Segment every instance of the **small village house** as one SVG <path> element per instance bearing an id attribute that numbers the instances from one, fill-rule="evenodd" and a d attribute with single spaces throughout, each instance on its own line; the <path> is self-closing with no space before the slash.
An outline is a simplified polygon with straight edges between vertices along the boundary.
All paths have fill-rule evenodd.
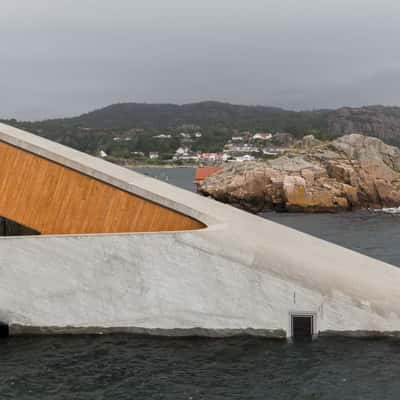
<path id="1" fill-rule="evenodd" d="M 195 177 L 194 182 L 196 193 L 198 190 L 199 184 L 205 179 L 214 174 L 222 170 L 223 168 L 224 167 L 214 166 L 209 166 L 205 167 L 197 167 L 195 173 Z"/>

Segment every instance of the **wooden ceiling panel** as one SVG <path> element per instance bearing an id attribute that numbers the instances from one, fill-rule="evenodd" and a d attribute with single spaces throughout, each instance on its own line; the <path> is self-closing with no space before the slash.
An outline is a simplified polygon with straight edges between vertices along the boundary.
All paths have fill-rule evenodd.
<path id="1" fill-rule="evenodd" d="M 189 230 L 203 228 L 204 224 L 180 213 L 134 195 L 66 167 L 0 141 L 0 215 L 38 231 L 42 234 L 74 234 L 97 233 L 142 232 Z"/>

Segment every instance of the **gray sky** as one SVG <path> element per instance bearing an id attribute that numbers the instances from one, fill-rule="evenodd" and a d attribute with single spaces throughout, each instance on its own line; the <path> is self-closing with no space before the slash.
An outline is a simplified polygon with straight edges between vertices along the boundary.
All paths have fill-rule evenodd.
<path id="1" fill-rule="evenodd" d="M 262 104 L 297 109 L 306 109 L 368 104 L 400 105 L 400 0 L 118 0 L 0 0 L 0 117 L 13 117 L 29 119 L 74 115 L 116 102 L 126 101 L 184 103 L 210 99 L 246 104 Z"/>

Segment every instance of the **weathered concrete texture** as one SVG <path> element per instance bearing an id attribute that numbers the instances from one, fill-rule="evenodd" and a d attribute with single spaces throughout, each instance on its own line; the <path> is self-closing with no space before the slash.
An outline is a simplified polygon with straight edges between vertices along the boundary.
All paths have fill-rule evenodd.
<path id="1" fill-rule="evenodd" d="M 98 333 L 122 330 L 141 333 L 217 335 L 255 333 L 275 337 L 290 332 L 290 313 L 310 313 L 316 316 L 316 332 L 385 332 L 390 335 L 400 331 L 400 269 L 205 198 L 65 148 L 18 132 L 18 142 L 29 149 L 29 142 L 34 140 L 35 146 L 30 150 L 67 163 L 73 163 L 77 169 L 140 194 L 196 217 L 209 226 L 204 230 L 166 233 L 96 235 L 46 236 L 16 238 L 0 238 L 0 320 L 9 324 L 13 333 L 79 333 Z M 14 130 L 7 127 L 7 135 L 2 137 L 0 124 L 0 140 L 9 140 Z"/>
<path id="2" fill-rule="evenodd" d="M 133 327 L 162 332 L 200 328 L 199 333 L 218 335 L 218 331 L 225 332 L 238 330 L 248 333 L 252 330 L 272 331 L 272 337 L 277 330 L 289 331 L 289 312 L 311 312 L 317 314 L 317 330 L 354 331 L 398 331 L 400 322 L 396 305 L 400 299 L 394 279 L 399 276 L 397 269 L 345 250 L 348 270 L 338 265 L 335 250 L 340 253 L 342 249 L 303 235 L 303 240 L 290 240 L 296 233 L 273 223 L 277 237 L 284 234 L 293 247 L 289 250 L 286 244 L 273 249 L 268 244 L 263 248 L 246 253 L 245 245 L 237 244 L 218 250 L 217 233 L 200 237 L 196 233 L 61 237 L 7 238 L 0 241 L 0 295 L 0 320 L 29 327 L 99 328 L 100 333 L 106 328 Z M 295 253 L 299 246 L 321 246 L 319 251 L 305 255 L 303 259 L 287 255 L 291 252 Z M 308 262 L 316 256 L 321 268 L 314 268 Z M 374 270 L 374 276 L 366 277 L 361 269 Z"/>

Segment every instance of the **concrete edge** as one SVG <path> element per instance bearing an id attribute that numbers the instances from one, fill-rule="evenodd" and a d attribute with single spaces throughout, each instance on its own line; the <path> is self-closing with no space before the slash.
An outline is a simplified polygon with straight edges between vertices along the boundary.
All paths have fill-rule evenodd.
<path id="1" fill-rule="evenodd" d="M 27 235 L 29 236 L 21 235 L 23 236 L 0 236 L 0 241 L 23 240 L 44 240 L 54 238 L 79 238 L 102 237 L 126 237 L 149 236 L 161 236 L 159 235 L 170 236 L 176 234 L 197 233 L 195 232 L 202 231 L 212 232 L 215 231 L 222 231 L 227 228 L 227 224 L 221 223 L 208 226 L 207 224 L 204 228 L 182 230 L 164 231 L 153 231 L 145 232 L 147 231 L 127 232 L 113 232 L 85 233 L 54 234 Z"/>
<path id="2" fill-rule="evenodd" d="M 189 338 L 193 337 L 210 338 L 254 337 L 269 339 L 286 340 L 291 338 L 287 336 L 286 331 L 282 329 L 256 329 L 252 328 L 238 329 L 210 329 L 197 327 L 191 328 L 175 328 L 169 329 L 153 328 L 131 327 L 94 327 L 52 326 L 47 327 L 39 326 L 31 326 L 16 324 L 9 325 L 9 336 L 61 336 L 65 335 L 72 336 L 88 335 L 90 336 L 113 335 L 119 334 L 137 336 L 163 337 L 170 338 Z M 346 331 L 327 330 L 318 332 L 313 338 L 349 338 L 362 340 L 363 339 L 400 339 L 400 331 L 366 331 L 362 330 Z"/>
<path id="3" fill-rule="evenodd" d="M 134 195 L 197 220 L 207 226 L 218 223 L 217 219 L 182 202 L 170 199 L 138 185 L 135 178 L 135 172 L 123 167 L 82 152 L 47 139 L 8 125 L 0 123 L 0 141 L 80 173 Z M 185 191 L 184 189 L 173 187 L 175 191 Z M 164 182 L 157 182 L 161 184 Z"/>
<path id="4" fill-rule="evenodd" d="M 342 337 L 346 338 L 367 339 L 376 339 L 393 338 L 400 339 L 400 331 L 379 331 L 375 330 L 373 331 L 357 330 L 351 331 L 349 330 L 345 331 L 329 330 L 325 330 L 327 331 L 322 331 L 318 333 L 318 337 Z"/>
<path id="5" fill-rule="evenodd" d="M 43 327 L 39 326 L 28 326 L 16 324 L 9 325 L 9 336 L 37 336 L 78 335 L 99 335 L 122 334 L 167 337 L 195 337 L 218 338 L 225 338 L 239 336 L 261 337 L 273 339 L 286 339 L 286 332 L 281 329 L 270 330 L 266 329 L 255 329 L 251 328 L 241 329 L 209 329 L 197 327 L 193 328 L 180 328 L 168 329 L 152 328 L 130 327 L 88 327 L 56 326 Z"/>

